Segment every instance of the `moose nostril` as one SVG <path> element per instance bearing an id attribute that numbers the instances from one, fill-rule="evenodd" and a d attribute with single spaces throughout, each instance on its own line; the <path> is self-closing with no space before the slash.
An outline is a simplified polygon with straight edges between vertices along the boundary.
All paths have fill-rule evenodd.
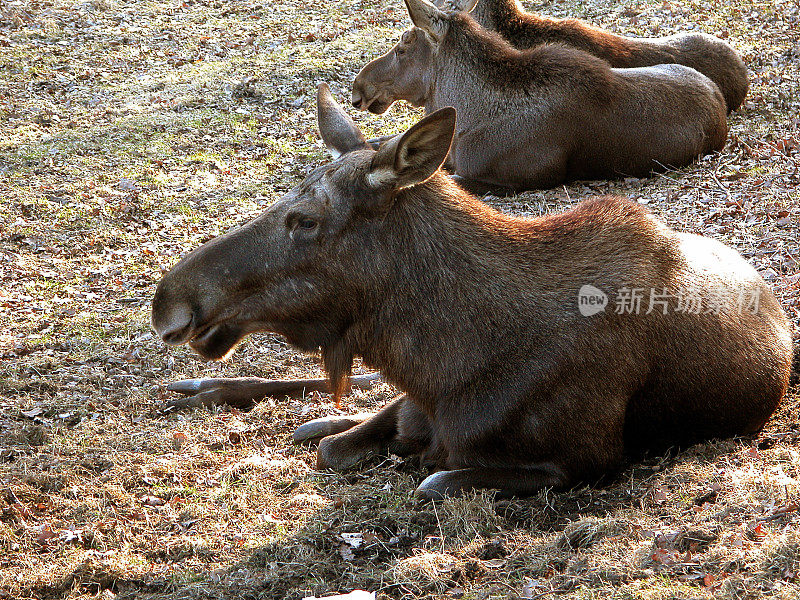
<path id="1" fill-rule="evenodd" d="M 352 99 L 352 103 L 353 107 L 358 108 L 356 109 L 360 108 L 362 101 L 360 94 L 354 93 L 353 92 Z"/>
<path id="2" fill-rule="evenodd" d="M 191 322 L 182 327 L 169 331 L 165 331 L 161 334 L 164 342 L 171 345 L 179 345 L 185 341 L 186 341 L 187 335 L 191 329 Z"/>
<path id="3" fill-rule="evenodd" d="M 157 331 L 164 342 L 170 345 L 179 345 L 188 341 L 195 322 L 194 316 L 191 310 L 187 307 L 180 306 L 175 308 L 164 318 L 159 320 L 160 322 L 154 323 Z"/>

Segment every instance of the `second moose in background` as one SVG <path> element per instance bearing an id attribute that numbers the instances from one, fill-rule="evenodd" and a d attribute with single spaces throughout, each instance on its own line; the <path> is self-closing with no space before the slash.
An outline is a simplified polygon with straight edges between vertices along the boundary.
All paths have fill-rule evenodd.
<path id="1" fill-rule="evenodd" d="M 405 100 L 430 112 L 453 105 L 459 117 L 448 163 L 457 175 L 469 181 L 519 190 L 552 187 L 567 180 L 646 176 L 653 170 L 685 166 L 704 154 L 721 150 L 727 138 L 726 105 L 718 86 L 694 69 L 676 64 L 617 70 L 601 59 L 567 45 L 546 44 L 520 52 L 498 35 L 483 29 L 465 12 L 443 12 L 426 0 L 405 0 L 414 27 L 404 32 L 399 43 L 390 52 L 366 65 L 354 80 L 352 102 L 355 107 L 381 115 L 396 100 Z"/>

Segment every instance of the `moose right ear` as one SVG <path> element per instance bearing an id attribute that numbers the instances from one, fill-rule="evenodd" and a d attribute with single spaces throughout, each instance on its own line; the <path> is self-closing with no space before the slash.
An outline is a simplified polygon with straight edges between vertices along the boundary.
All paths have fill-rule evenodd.
<path id="1" fill-rule="evenodd" d="M 453 107 L 446 107 L 435 112 L 421 120 L 402 135 L 395 137 L 381 146 L 374 156 L 366 179 L 368 184 L 375 189 L 393 188 L 398 189 L 413 186 L 426 180 L 433 175 L 445 160 L 449 152 L 455 130 L 456 112 Z"/>
<path id="2" fill-rule="evenodd" d="M 359 149 L 370 147 L 365 137 L 352 119 L 334 99 L 327 84 L 323 83 L 318 86 L 317 99 L 317 114 L 318 126 L 321 137 L 334 159 L 346 153 Z"/>

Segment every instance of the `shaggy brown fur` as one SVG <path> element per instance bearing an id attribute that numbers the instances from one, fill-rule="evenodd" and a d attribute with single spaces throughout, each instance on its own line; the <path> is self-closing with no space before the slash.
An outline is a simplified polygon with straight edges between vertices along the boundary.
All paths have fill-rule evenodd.
<path id="1" fill-rule="evenodd" d="M 747 70 L 739 54 L 726 42 L 708 34 L 692 32 L 659 38 L 633 38 L 618 35 L 576 19 L 556 19 L 524 11 L 517 0 L 479 0 L 471 14 L 475 20 L 485 28 L 497 32 L 517 48 L 526 49 L 545 43 L 563 43 L 590 53 L 607 61 L 614 67 L 624 68 L 676 63 L 691 67 L 704 74 L 718 85 L 725 99 L 728 112 L 735 110 L 742 104 L 749 88 Z M 465 6 L 464 0 L 449 0 L 437 3 L 444 8 L 460 9 Z"/>
<path id="2" fill-rule="evenodd" d="M 416 27 L 406 31 L 398 45 L 385 55 L 369 63 L 360 71 L 353 85 L 353 105 L 377 113 L 385 112 L 394 101 L 404 99 L 431 112 L 446 105 L 457 108 L 458 126 L 449 162 L 456 174 L 470 181 L 519 189 L 551 187 L 568 180 L 648 175 L 652 170 L 684 166 L 704 154 L 723 148 L 727 134 L 724 100 L 715 84 L 693 69 L 676 64 L 633 69 L 612 69 L 606 61 L 566 45 L 542 45 L 520 52 L 495 33 L 484 30 L 467 13 L 443 13 L 423 0 L 406 0 Z"/>
<path id="3" fill-rule="evenodd" d="M 278 332 L 304 351 L 321 347 L 334 381 L 349 369 L 351 358 L 359 355 L 405 393 L 375 415 L 314 421 L 297 430 L 295 441 L 319 439 L 318 466 L 345 470 L 387 445 L 399 453 L 418 453 L 442 470 L 421 483 L 418 494 L 435 498 L 475 487 L 498 488 L 506 494 L 526 494 L 548 486 L 564 486 L 617 469 L 626 454 L 718 436 L 752 433 L 762 427 L 786 391 L 792 354 L 789 323 L 766 283 L 737 253 L 714 240 L 673 232 L 635 203 L 619 198 L 592 199 L 563 214 L 528 220 L 499 213 L 462 190 L 436 169 L 446 157 L 456 118 L 452 108 L 439 110 L 375 152 L 332 100 L 325 87 L 319 95 L 321 132 L 338 131 L 325 140 L 341 158 L 319 169 L 259 218 L 202 246 L 183 259 L 160 281 L 153 304 L 153 327 L 171 344 L 187 343 L 208 359 L 227 355 L 244 336 L 259 329 Z M 616 297 L 632 289 L 669 293 L 665 306 L 649 304 L 646 295 L 639 311 L 615 311 Z M 585 317 L 579 309 L 580 289 L 592 284 L 610 300 L 605 309 Z M 682 289 L 702 299 L 702 311 L 681 311 L 678 301 Z M 744 309 L 737 300 L 740 294 L 759 297 L 757 310 Z M 710 300 L 726 290 L 726 299 L 713 311 Z"/>

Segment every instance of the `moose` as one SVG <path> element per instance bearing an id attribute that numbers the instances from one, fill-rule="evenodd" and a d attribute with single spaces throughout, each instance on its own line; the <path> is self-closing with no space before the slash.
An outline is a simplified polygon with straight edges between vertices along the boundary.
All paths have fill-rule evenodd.
<path id="1" fill-rule="evenodd" d="M 670 230 L 638 204 L 615 196 L 585 201 L 565 213 L 527 219 L 500 213 L 463 190 L 441 171 L 455 132 L 456 112 L 450 107 L 439 109 L 375 150 L 323 84 L 317 95 L 319 131 L 335 160 L 316 169 L 259 217 L 199 247 L 180 260 L 159 282 L 152 305 L 152 326 L 168 345 L 187 344 L 207 360 L 227 357 L 242 338 L 255 331 L 277 332 L 302 351 L 321 351 L 331 390 L 342 390 L 356 355 L 404 393 L 375 414 L 321 418 L 298 427 L 295 442 L 318 441 L 318 467 L 346 470 L 385 448 L 402 455 L 417 454 L 440 470 L 425 478 L 415 493 L 433 500 L 475 488 L 497 488 L 504 494 L 527 495 L 545 487 L 563 487 L 617 470 L 627 456 L 649 449 L 759 431 L 787 390 L 792 354 L 789 322 L 766 283 L 738 253 L 714 240 Z M 580 295 L 586 286 L 609 297 L 636 289 L 654 290 L 660 299 L 635 311 L 595 305 L 594 315 L 581 310 Z M 294 383 L 229 379 L 218 384 L 218 402 L 270 388 L 287 391 Z M 680 290 L 689 290 L 702 301 L 697 310 L 681 310 Z M 214 380 L 189 381 L 180 391 L 212 391 Z"/>
<path id="2" fill-rule="evenodd" d="M 518 190 L 553 187 L 567 180 L 649 175 L 654 170 L 687 165 L 701 155 L 722 149 L 727 136 L 725 104 L 717 85 L 694 69 L 675 64 L 628 69 L 614 69 L 604 60 L 565 45 L 547 44 L 523 51 L 517 50 L 495 33 L 484 30 L 465 12 L 443 12 L 426 0 L 404 0 L 415 27 L 405 31 L 397 45 L 385 55 L 370 62 L 357 74 L 352 91 L 352 106 L 378 114 L 384 113 L 394 101 L 403 99 L 415 106 L 424 106 L 427 114 L 449 105 L 457 109 L 458 121 L 448 164 L 457 176 L 469 182 Z"/>
<path id="3" fill-rule="evenodd" d="M 520 49 L 527 49 L 545 43 L 563 43 L 585 51 L 609 62 L 612 67 L 623 68 L 650 66 L 660 64 L 678 63 L 695 69 L 708 77 L 718 85 L 725 99 L 728 112 L 732 112 L 741 106 L 749 88 L 746 66 L 737 52 L 725 40 L 703 33 L 689 32 L 658 38 L 634 38 L 618 35 L 576 19 L 555 19 L 524 11 L 517 0 L 437 0 L 437 7 L 470 12 L 475 21 L 488 30 L 497 32 L 513 46 Z"/>

